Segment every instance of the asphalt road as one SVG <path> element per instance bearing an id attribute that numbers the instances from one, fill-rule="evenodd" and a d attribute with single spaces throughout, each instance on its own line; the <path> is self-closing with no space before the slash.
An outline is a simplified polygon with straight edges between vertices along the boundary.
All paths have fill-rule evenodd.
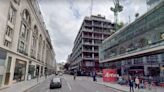
<path id="1" fill-rule="evenodd" d="M 48 79 L 42 83 L 38 85 L 27 91 L 28 92 L 120 92 L 120 91 L 113 89 L 102 85 L 96 84 L 98 83 L 93 82 L 91 78 L 83 77 L 77 77 L 77 79 L 75 80 L 73 80 L 73 76 L 69 75 L 68 75 L 59 76 L 62 78 L 62 88 L 53 89 L 49 89 L 50 80 L 53 78 Z"/>

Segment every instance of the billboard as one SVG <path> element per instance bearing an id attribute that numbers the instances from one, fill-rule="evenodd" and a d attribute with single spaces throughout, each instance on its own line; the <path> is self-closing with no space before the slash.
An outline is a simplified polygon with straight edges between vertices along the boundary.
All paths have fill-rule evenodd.
<path id="1" fill-rule="evenodd" d="M 103 81 L 106 82 L 116 82 L 117 80 L 118 74 L 117 73 L 117 69 L 103 69 Z"/>

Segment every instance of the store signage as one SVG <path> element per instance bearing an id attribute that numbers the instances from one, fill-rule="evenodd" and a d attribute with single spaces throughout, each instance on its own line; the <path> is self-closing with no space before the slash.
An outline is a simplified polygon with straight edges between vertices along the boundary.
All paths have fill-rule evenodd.
<path id="1" fill-rule="evenodd" d="M 117 70 L 115 69 L 103 69 L 103 81 L 106 82 L 116 82 L 117 81 L 118 73 L 117 75 Z"/>
<path id="2" fill-rule="evenodd" d="M 0 66 L 0 75 L 3 75 L 4 73 L 4 69 L 5 71 L 4 66 Z"/>

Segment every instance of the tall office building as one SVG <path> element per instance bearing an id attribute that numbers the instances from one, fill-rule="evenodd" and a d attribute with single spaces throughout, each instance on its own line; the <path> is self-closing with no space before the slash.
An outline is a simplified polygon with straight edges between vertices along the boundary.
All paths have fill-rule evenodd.
<path id="1" fill-rule="evenodd" d="M 99 71 L 100 70 L 99 59 L 99 46 L 104 39 L 108 37 L 115 32 L 113 30 L 114 26 L 110 21 L 105 19 L 105 17 L 100 16 L 102 15 L 93 16 L 93 15 L 89 17 L 85 17 L 84 19 L 81 27 L 74 42 L 74 46 L 72 52 L 72 53 L 69 58 L 70 61 L 71 59 L 71 63 L 70 70 L 76 70 L 80 72 L 80 73 L 87 74 L 92 71 L 95 70 Z"/>
<path id="2" fill-rule="evenodd" d="M 0 87 L 14 83 L 18 83 L 17 82 L 29 80 L 34 78 L 43 76 L 46 73 L 50 73 L 54 67 L 55 57 L 55 53 L 53 49 L 51 44 L 51 40 L 48 32 L 45 27 L 41 13 L 39 9 L 39 6 L 36 0 L 0 0 L 0 52 Z"/>

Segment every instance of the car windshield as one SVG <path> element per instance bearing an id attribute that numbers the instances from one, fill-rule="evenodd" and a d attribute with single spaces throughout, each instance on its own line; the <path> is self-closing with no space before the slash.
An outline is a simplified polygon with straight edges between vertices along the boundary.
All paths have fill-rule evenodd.
<path id="1" fill-rule="evenodd" d="M 60 82 L 60 78 L 53 78 L 53 80 L 51 81 L 56 82 Z"/>

